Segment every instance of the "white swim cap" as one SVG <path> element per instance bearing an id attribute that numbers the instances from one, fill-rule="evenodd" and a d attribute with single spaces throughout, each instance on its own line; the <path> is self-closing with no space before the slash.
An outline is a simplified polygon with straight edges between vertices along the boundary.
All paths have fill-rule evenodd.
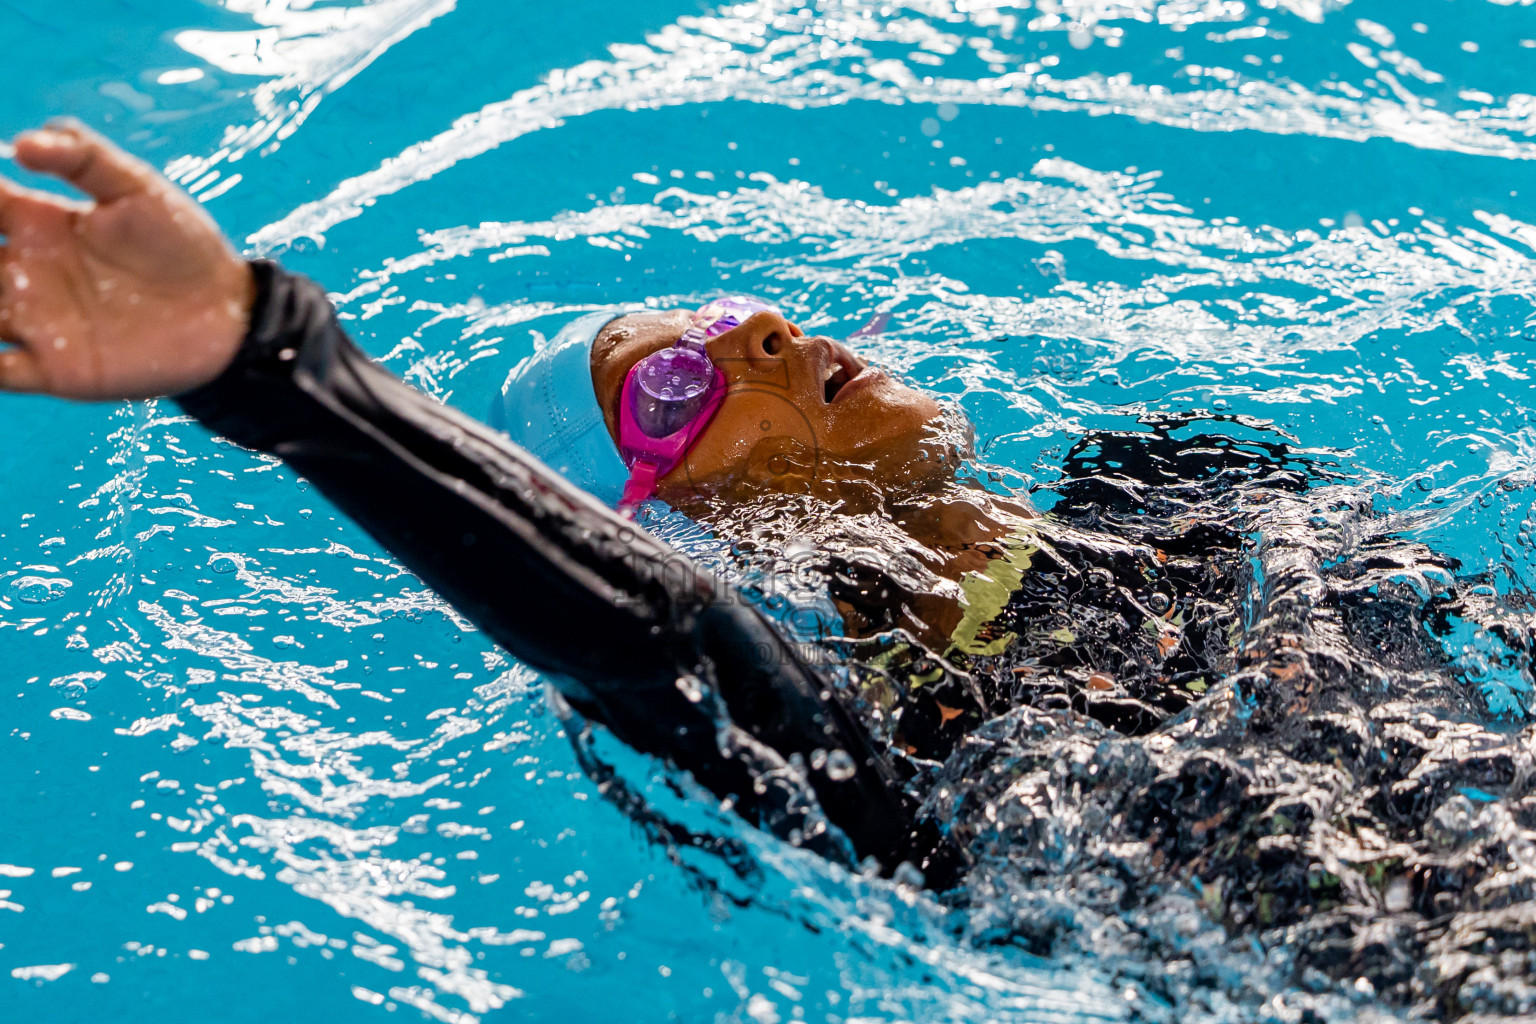
<path id="1" fill-rule="evenodd" d="M 550 342 L 511 370 L 487 417 L 489 425 L 506 433 L 511 439 L 574 484 L 611 507 L 619 501 L 629 474 L 607 429 L 593 386 L 590 364 L 592 343 L 602 328 L 622 314 L 609 311 L 584 315 L 566 326 Z"/>

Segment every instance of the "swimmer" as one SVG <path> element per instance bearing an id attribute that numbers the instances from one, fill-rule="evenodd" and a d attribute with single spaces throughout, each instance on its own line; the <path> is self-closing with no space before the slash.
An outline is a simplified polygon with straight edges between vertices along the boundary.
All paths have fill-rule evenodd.
<path id="1" fill-rule="evenodd" d="M 346 338 L 320 288 L 270 262 L 240 260 L 202 209 L 146 166 L 80 125 L 67 122 L 17 139 L 16 161 L 74 184 L 95 201 L 79 205 L 3 186 L 0 219 L 9 242 L 0 262 L 0 334 L 14 345 L 0 356 L 0 387 L 87 400 L 170 395 L 212 430 L 249 447 L 280 455 L 506 649 L 559 679 L 565 701 L 641 750 L 670 759 L 755 823 L 828 852 L 846 839 L 855 858 L 926 865 L 934 839 L 913 817 L 919 792 L 900 784 L 947 757 L 967 732 L 1022 700 L 1086 711 L 1126 731 L 1146 731 L 1193 702 L 1187 680 L 1218 673 L 1205 652 L 1227 619 L 1175 625 L 1190 602 L 1153 548 L 1046 527 L 1025 501 L 995 495 L 959 480 L 960 452 L 939 401 L 872 366 L 844 344 L 811 335 L 760 301 L 582 319 L 511 375 L 490 429 L 424 397 L 372 363 Z M 638 529 L 617 510 L 652 493 L 729 532 L 734 510 L 764 493 L 805 493 L 881 526 L 880 540 L 908 555 L 903 571 L 838 553 L 838 538 L 823 538 L 832 595 L 868 679 L 848 703 L 745 600 Z M 659 467 L 634 456 L 640 371 L 685 349 L 703 357 L 700 381 L 719 392 L 658 434 L 691 434 Z M 810 822 L 758 794 L 754 780 L 795 756 L 805 760 L 821 807 Z M 721 744 L 714 714 L 677 682 L 702 671 L 737 735 Z M 1056 593 L 1062 576 L 1100 598 L 1091 630 Z"/>
<path id="2" fill-rule="evenodd" d="M 1125 729 L 1145 731 L 1192 702 L 1182 680 L 1215 670 L 1173 638 L 1207 628 L 1165 626 L 1133 596 L 1169 576 L 1146 546 L 1083 544 L 1068 531 L 1045 529 L 1026 501 L 992 494 L 957 478 L 962 452 L 939 401 L 873 367 L 844 344 L 806 333 L 767 304 L 738 298 L 699 309 L 584 318 L 511 375 L 491 430 L 422 396 L 372 363 L 345 337 L 321 289 L 269 262 L 240 260 L 201 208 L 149 168 L 78 124 L 65 123 L 17 139 L 16 161 L 72 183 L 95 201 L 83 206 L 3 185 L 0 308 L 0 386 L 85 400 L 170 395 L 209 428 L 246 446 L 280 455 L 501 645 L 559 680 L 566 703 L 641 750 L 669 759 L 756 824 L 852 863 L 871 856 L 889 869 L 907 860 L 935 874 L 938 842 L 915 812 L 923 791 L 905 783 L 947 757 L 967 732 L 1024 699 L 1085 711 Z M 619 510 L 654 494 L 730 533 L 734 510 L 760 495 L 804 493 L 880 525 L 884 543 L 906 555 L 903 571 L 838 554 L 839 538 L 824 538 L 831 592 L 866 680 L 848 702 L 742 598 L 636 528 Z M 1083 559 L 1096 560 L 1099 629 L 1082 630 L 1051 581 L 1084 575 Z M 661 412 L 638 391 L 646 369 L 661 366 L 676 384 L 689 358 L 698 362 L 696 393 Z M 761 793 L 761 777 L 803 760 L 821 808 L 803 812 L 793 794 Z M 719 709 L 678 683 L 701 673 Z M 643 415 L 672 420 L 647 435 Z"/>
<path id="3" fill-rule="evenodd" d="M 1086 436 L 1069 454 L 1050 516 L 966 478 L 964 428 L 937 400 L 872 367 L 851 347 L 809 334 L 768 304 L 737 296 L 695 309 L 583 317 L 512 373 L 489 426 L 429 399 L 372 362 L 347 338 L 320 287 L 268 261 L 243 261 L 200 207 L 146 165 L 77 123 L 63 121 L 15 140 L 15 162 L 72 184 L 90 199 L 72 202 L 0 181 L 0 389 L 88 400 L 169 396 L 216 434 L 283 459 L 501 646 L 554 679 L 560 704 L 639 750 L 670 761 L 751 823 L 844 865 L 913 866 L 942 891 L 969 869 L 1018 858 L 1087 903 L 1107 892 L 1107 911 L 1203 881 L 1203 909 L 1233 930 L 1317 927 L 1319 936 L 1359 936 L 1403 863 L 1417 872 L 1387 904 L 1434 934 L 1484 869 L 1421 843 L 1427 820 L 1456 776 L 1453 765 L 1419 773 L 1403 750 L 1433 747 L 1420 710 L 1378 697 L 1407 678 L 1449 721 L 1487 720 L 1474 695 L 1432 682 L 1448 663 L 1434 640 L 1478 612 L 1473 590 L 1430 551 L 1397 549 L 1418 589 L 1376 578 L 1388 545 L 1355 563 L 1325 555 L 1315 534 L 1304 464 L 1284 443 L 1176 433 L 1191 421 L 1149 419 L 1147 433 Z M 627 513 L 652 494 L 731 537 L 747 537 L 776 516 L 792 520 L 786 536 L 812 540 L 845 634 L 832 645 L 852 680 L 844 686 L 727 584 L 641 530 Z M 1412 987 L 1329 940 L 1331 974 Z M 1351 842 L 1379 871 L 1319 851 L 1332 828 L 1376 816 Z M 1008 814 L 966 816 L 966 803 L 991 793 Z M 1514 646 L 1531 642 L 1511 619 L 1497 626 Z M 1327 789 L 1342 810 L 1295 796 Z M 1464 784 L 1492 788 L 1502 763 Z"/>
<path id="4" fill-rule="evenodd" d="M 754 823 L 848 864 L 868 857 L 891 867 L 933 846 L 913 824 L 913 806 L 865 730 L 757 610 L 708 572 L 679 570 L 686 560 L 489 428 L 435 402 L 372 363 L 344 334 L 321 288 L 266 261 L 242 261 L 201 207 L 148 166 L 78 123 L 64 121 L 16 139 L 14 158 L 22 167 L 61 178 L 90 197 L 77 203 L 0 182 L 0 340 L 0 388 L 91 401 L 169 396 L 214 431 L 238 443 L 282 457 L 495 641 L 558 681 L 565 703 L 638 749 L 669 760 Z M 786 773 L 792 760 L 805 763 L 816 798 L 763 781 Z M 733 422 L 727 407 L 709 434 Z"/>

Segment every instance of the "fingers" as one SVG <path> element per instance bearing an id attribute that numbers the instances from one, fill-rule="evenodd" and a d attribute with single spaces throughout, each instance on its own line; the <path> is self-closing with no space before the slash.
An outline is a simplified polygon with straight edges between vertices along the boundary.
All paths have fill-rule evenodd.
<path id="1" fill-rule="evenodd" d="M 23 323 L 27 306 L 21 294 L 29 287 L 30 283 L 25 273 L 17 266 L 10 262 L 11 250 L 6 246 L 0 246 L 0 347 L 7 343 L 25 347 L 27 343 L 27 326 Z"/>
<path id="2" fill-rule="evenodd" d="M 0 246 L 0 343 L 17 343 L 21 340 L 13 306 L 12 288 L 10 286 L 10 273 L 7 266 L 7 261 L 10 255 L 8 247 Z"/>
<path id="3" fill-rule="evenodd" d="M 4 177 L 0 177 L 0 235 L 9 234 L 14 222 L 14 214 L 26 191 Z"/>
<path id="4" fill-rule="evenodd" d="M 46 383 L 41 366 L 35 355 L 20 344 L 21 340 L 15 321 L 11 292 L 11 276 L 5 263 L 9 254 L 6 247 L 0 245 L 0 391 L 33 393 L 45 390 Z"/>
<path id="5" fill-rule="evenodd" d="M 46 390 L 46 381 L 39 362 L 32 353 L 20 348 L 11 348 L 0 351 L 0 391 L 34 393 Z"/>
<path id="6" fill-rule="evenodd" d="M 23 135 L 15 142 L 15 159 L 18 164 L 31 170 L 61 177 L 100 202 L 108 202 L 144 191 L 154 184 L 158 176 L 150 166 L 126 153 L 95 132 L 76 122 L 60 120 L 43 129 Z"/>

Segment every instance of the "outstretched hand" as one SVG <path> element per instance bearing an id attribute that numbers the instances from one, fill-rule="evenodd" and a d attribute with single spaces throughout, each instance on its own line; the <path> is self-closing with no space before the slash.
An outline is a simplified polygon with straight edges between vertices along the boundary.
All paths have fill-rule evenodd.
<path id="1" fill-rule="evenodd" d="M 25 189 L 0 176 L 0 343 L 0 390 L 39 392 L 81 400 L 142 398 L 181 393 L 213 380 L 232 360 L 246 332 L 255 287 L 249 270 L 202 207 L 147 165 L 78 123 L 60 122 L 16 139 L 14 160 L 23 167 L 62 178 L 92 198 L 83 203 Z"/>

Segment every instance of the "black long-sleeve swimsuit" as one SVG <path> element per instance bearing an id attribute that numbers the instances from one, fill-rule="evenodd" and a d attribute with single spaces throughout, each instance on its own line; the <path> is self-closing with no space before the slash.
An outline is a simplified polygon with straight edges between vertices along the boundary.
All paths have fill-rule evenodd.
<path id="1" fill-rule="evenodd" d="M 550 677 L 570 706 L 640 751 L 666 758 L 755 824 L 844 862 L 873 857 L 888 867 L 923 858 L 931 844 L 913 836 L 911 804 L 895 781 L 891 765 L 817 672 L 735 590 L 572 485 L 500 434 L 415 390 L 370 360 L 346 337 L 325 294 L 316 284 L 269 261 L 254 261 L 257 293 L 247 338 L 231 366 L 215 381 L 176 398 L 182 408 L 220 436 L 279 456 L 503 648 Z M 763 783 L 790 765 L 807 775 L 821 813 L 783 788 Z"/>
<path id="2" fill-rule="evenodd" d="M 1277 439 L 1228 437 L 1245 422 L 1187 436 L 1193 419 L 1150 417 L 1145 431 L 1085 434 L 1066 457 L 1051 512 L 996 543 L 994 580 L 1019 576 L 1000 611 L 937 657 L 898 628 L 897 612 L 911 600 L 892 576 L 832 558 L 828 586 L 855 640 L 840 640 L 854 685 L 837 691 L 736 592 L 571 485 L 500 435 L 412 389 L 373 363 L 346 339 L 321 289 L 268 263 L 254 264 L 259 295 L 244 348 L 219 380 L 177 399 L 188 412 L 233 441 L 279 455 L 508 651 L 548 674 L 573 708 L 635 748 L 671 761 L 753 823 L 847 864 L 871 856 L 890 870 L 911 861 L 934 888 L 985 904 L 1000 926 L 1047 949 L 1061 917 L 1016 893 L 1069 892 L 1072 916 L 1091 908 L 1160 939 L 1158 901 L 1195 879 L 1227 928 L 1299 949 L 1298 962 L 1346 979 L 1366 977 L 1393 1001 L 1466 999 L 1463 981 L 1496 970 L 1528 974 L 1530 896 L 1524 874 L 1503 872 L 1532 841 L 1524 823 L 1448 842 L 1444 808 L 1471 816 L 1471 799 L 1529 801 L 1529 731 L 1479 731 L 1498 715 L 1444 647 L 1474 627 L 1508 645 L 1510 664 L 1527 666 L 1536 642 L 1525 593 L 1494 599 L 1491 574 L 1461 574 L 1460 566 L 1352 507 L 1313 500 L 1309 484 L 1329 471 Z M 1400 953 L 1378 958 L 1382 889 L 1396 877 L 1412 906 L 1393 914 Z M 1457 950 L 1454 970 L 1410 974 L 1438 944 Z M 1314 523 L 1335 515 L 1342 551 Z M 803 770 L 820 810 L 791 781 Z"/>

